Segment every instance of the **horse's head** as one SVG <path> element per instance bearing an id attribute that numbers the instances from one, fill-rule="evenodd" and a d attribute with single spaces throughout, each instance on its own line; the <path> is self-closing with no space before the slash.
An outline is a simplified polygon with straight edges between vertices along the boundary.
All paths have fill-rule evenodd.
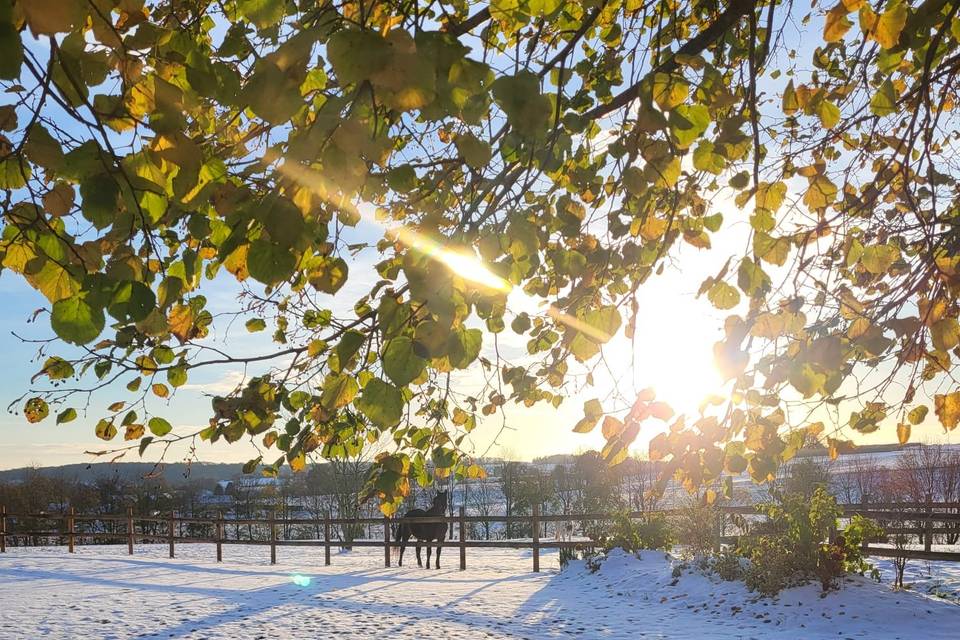
<path id="1" fill-rule="evenodd" d="M 436 495 L 433 501 L 433 507 L 436 509 L 441 509 L 445 511 L 448 501 L 448 491 L 439 491 Z"/>

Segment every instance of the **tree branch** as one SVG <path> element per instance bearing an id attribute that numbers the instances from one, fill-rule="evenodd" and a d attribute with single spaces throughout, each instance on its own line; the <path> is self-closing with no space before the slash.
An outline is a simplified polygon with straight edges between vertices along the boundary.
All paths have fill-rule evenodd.
<path id="1" fill-rule="evenodd" d="M 694 56 L 699 54 L 725 34 L 731 27 L 743 17 L 754 10 L 759 0 L 733 0 L 726 10 L 712 23 L 705 29 L 684 44 L 671 56 L 652 69 L 639 80 L 624 91 L 616 96 L 609 102 L 598 106 L 584 113 L 582 117 L 590 120 L 599 118 L 626 106 L 633 100 L 638 97 L 639 90 L 643 83 L 658 73 L 670 73 L 678 67 L 677 56 Z"/>

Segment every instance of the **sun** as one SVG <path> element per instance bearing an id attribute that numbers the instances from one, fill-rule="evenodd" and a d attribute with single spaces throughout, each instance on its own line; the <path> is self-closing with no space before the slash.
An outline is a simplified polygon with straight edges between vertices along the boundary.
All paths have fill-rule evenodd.
<path id="1" fill-rule="evenodd" d="M 715 366 L 713 358 L 713 345 L 722 338 L 722 319 L 704 308 L 703 301 L 682 293 L 668 282 L 664 282 L 651 296 L 657 303 L 646 313 L 642 305 L 638 314 L 634 339 L 619 338 L 605 350 L 613 372 L 620 371 L 622 375 L 612 375 L 618 394 L 626 399 L 637 390 L 651 388 L 655 390 L 657 399 L 669 403 L 677 414 L 697 415 L 703 401 L 712 395 L 722 395 L 727 385 Z"/>

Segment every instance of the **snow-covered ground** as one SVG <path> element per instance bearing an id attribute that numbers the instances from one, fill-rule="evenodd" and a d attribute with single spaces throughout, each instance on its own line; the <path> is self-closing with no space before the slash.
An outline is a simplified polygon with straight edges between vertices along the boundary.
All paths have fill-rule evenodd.
<path id="1" fill-rule="evenodd" d="M 470 548 L 467 572 L 458 572 L 456 550 L 444 551 L 444 569 L 428 571 L 413 566 L 383 568 L 381 551 L 373 548 L 334 555 L 332 566 L 323 567 L 322 549 L 280 547 L 278 564 L 270 567 L 266 547 L 224 547 L 224 564 L 214 563 L 212 545 L 177 545 L 177 559 L 166 559 L 166 547 L 143 545 L 130 558 L 123 547 L 82 547 L 72 556 L 63 548 L 17 548 L 0 557 L 0 638 L 181 638 L 200 639 L 333 638 L 686 638 L 726 640 L 737 638 L 921 638 L 931 640 L 960 637 L 960 606 L 911 591 L 899 593 L 860 577 L 848 579 L 840 591 L 821 599 L 817 585 L 788 590 L 775 599 L 757 598 L 738 583 L 722 582 L 689 571 L 675 579 L 671 573 L 676 561 L 659 552 L 643 552 L 641 560 L 616 552 L 593 574 L 579 561 L 559 573 L 555 553 L 543 558 L 541 574 L 531 574 L 529 552 Z M 921 572 L 924 564 L 912 560 L 907 579 L 915 582 L 913 568 Z"/>

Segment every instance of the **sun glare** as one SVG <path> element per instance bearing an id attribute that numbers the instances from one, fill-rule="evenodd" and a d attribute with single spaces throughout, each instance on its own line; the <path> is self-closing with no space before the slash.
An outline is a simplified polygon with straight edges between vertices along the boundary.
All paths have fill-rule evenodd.
<path id="1" fill-rule="evenodd" d="M 547 309 L 550 317 L 608 345 L 606 358 L 611 370 L 609 384 L 615 387 L 621 397 L 628 398 L 632 388 L 654 387 L 659 399 L 668 403 L 679 413 L 696 414 L 704 399 L 721 391 L 724 385 L 713 363 L 712 346 L 719 337 L 717 330 L 722 325 L 716 318 L 704 313 L 703 305 L 683 292 L 684 282 L 677 273 L 677 282 L 668 276 L 648 287 L 651 312 L 641 313 L 637 320 L 636 337 L 631 343 L 621 336 L 612 337 L 553 307 Z M 490 290 L 510 294 L 510 307 L 539 306 L 537 302 L 494 273 L 474 255 L 449 249 L 426 235 L 403 225 L 387 225 L 375 215 L 373 206 L 358 206 L 342 198 L 334 185 L 320 173 L 299 163 L 283 162 L 277 167 L 280 173 L 308 188 L 323 200 L 341 208 L 382 229 L 387 236 L 440 262 L 460 277 Z M 621 378 L 622 372 L 633 369 L 630 379 Z"/>
<path id="2" fill-rule="evenodd" d="M 661 284 L 656 296 L 661 312 L 643 315 L 638 319 L 633 354 L 633 361 L 637 384 L 642 388 L 649 386 L 655 389 L 658 399 L 669 403 L 677 413 L 696 414 L 702 402 L 712 394 L 720 394 L 726 386 L 713 362 L 713 345 L 721 336 L 721 321 L 704 312 L 703 305 L 689 296 L 684 296 L 667 280 Z"/>

